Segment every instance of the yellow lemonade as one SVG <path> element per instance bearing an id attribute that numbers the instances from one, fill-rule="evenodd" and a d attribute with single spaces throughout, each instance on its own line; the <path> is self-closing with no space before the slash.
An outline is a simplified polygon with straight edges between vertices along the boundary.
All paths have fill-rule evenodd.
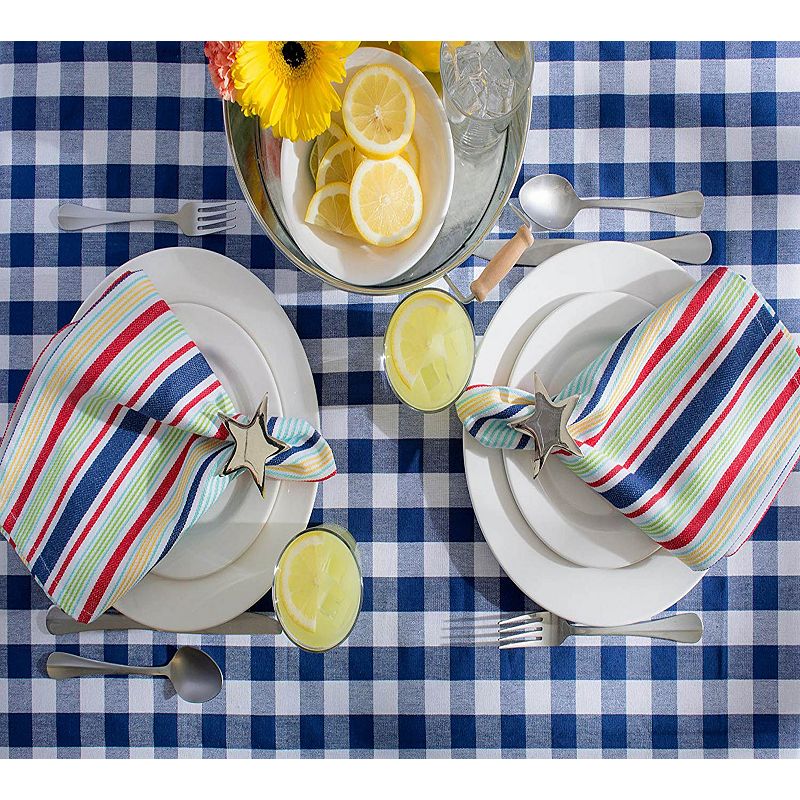
<path id="1" fill-rule="evenodd" d="M 392 388 L 401 400 L 418 410 L 427 412 L 441 410 L 455 401 L 467 385 L 474 363 L 474 334 L 471 321 L 463 306 L 448 293 L 438 289 L 423 289 L 412 293 L 399 304 L 390 319 L 384 342 L 385 369 Z"/>
<path id="2" fill-rule="evenodd" d="M 341 643 L 350 633 L 360 610 L 362 595 L 362 581 L 353 538 L 344 528 L 333 525 L 309 529 L 296 536 L 285 548 L 277 563 L 273 583 L 273 600 L 276 613 L 286 635 L 301 648 L 313 651 L 325 651 Z"/>

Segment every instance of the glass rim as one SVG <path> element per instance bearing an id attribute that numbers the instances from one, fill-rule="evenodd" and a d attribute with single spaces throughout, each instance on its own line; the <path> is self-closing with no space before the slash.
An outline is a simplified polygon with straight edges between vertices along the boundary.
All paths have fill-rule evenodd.
<path id="1" fill-rule="evenodd" d="M 383 341 L 384 374 L 395 397 L 404 405 L 423 414 L 434 414 L 446 410 L 455 403 L 468 386 L 474 369 L 477 348 L 475 342 L 475 333 L 473 321 L 470 317 L 464 304 L 459 301 L 453 294 L 439 287 L 426 286 L 413 290 L 402 298 L 392 312 L 384 334 Z M 471 364 L 463 385 L 453 399 L 440 407 L 433 409 L 423 409 L 416 406 L 404 399 L 397 390 L 385 365 L 387 358 L 387 337 L 394 317 L 405 302 L 415 295 L 422 292 L 434 292 L 444 295 L 460 307 L 469 323 L 473 345 Z"/>
<path id="2" fill-rule="evenodd" d="M 479 118 L 465 111 L 452 95 L 445 83 L 444 77 L 442 79 L 442 92 L 455 106 L 461 115 L 470 119 L 483 122 L 495 122 L 503 120 L 512 115 L 517 111 L 527 95 L 530 91 L 530 83 L 532 83 L 535 64 L 535 56 L 532 42 L 525 40 L 518 40 L 526 43 L 526 50 L 530 56 L 530 66 L 527 72 L 529 73 L 527 77 L 528 91 L 522 91 L 520 96 L 508 112 L 499 117 L 489 119 Z M 448 41 L 444 40 L 441 44 L 440 49 L 440 64 L 441 62 L 441 53 L 447 48 L 457 49 L 452 46 Z M 496 46 L 496 41 L 491 42 Z"/>
<path id="3" fill-rule="evenodd" d="M 276 616 L 281 625 L 282 631 L 293 644 L 302 650 L 313 653 L 325 653 L 341 645 L 351 634 L 360 615 L 363 605 L 364 587 L 363 572 L 357 550 L 337 530 L 323 523 L 315 525 L 310 525 L 297 533 L 284 545 L 279 554 L 273 571 L 272 594 L 273 605 Z M 289 633 L 281 620 L 278 597 L 275 580 L 282 557 L 293 542 L 303 535 L 315 531 L 323 531 L 334 536 L 343 542 L 352 555 L 358 571 L 359 579 L 359 603 L 352 624 L 344 635 L 336 643 L 324 648 L 313 648 L 299 642 Z M 342 528 L 350 535 L 355 546 L 355 540 L 350 532 Z"/>

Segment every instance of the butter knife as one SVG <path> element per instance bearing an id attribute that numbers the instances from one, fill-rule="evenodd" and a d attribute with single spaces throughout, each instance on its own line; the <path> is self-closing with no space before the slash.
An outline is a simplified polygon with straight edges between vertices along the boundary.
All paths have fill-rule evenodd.
<path id="1" fill-rule="evenodd" d="M 654 240 L 638 241 L 634 243 L 662 254 L 676 261 L 691 264 L 704 264 L 710 259 L 712 251 L 712 241 L 706 233 L 693 233 L 685 235 Z M 588 240 L 576 239 L 549 238 L 538 239 L 522 254 L 517 263 L 528 266 L 537 266 L 551 256 L 576 246 L 589 243 Z M 474 253 L 480 257 L 489 260 L 510 240 L 507 239 L 487 239 L 480 244 Z"/>
<path id="2" fill-rule="evenodd" d="M 150 627 L 121 614 L 104 613 L 91 623 L 79 623 L 56 606 L 52 606 L 47 613 L 46 626 L 49 633 L 56 635 L 102 630 L 154 630 Z M 195 631 L 187 631 L 187 633 L 234 635 L 272 635 L 282 633 L 282 628 L 277 619 L 264 613 L 245 612 L 231 620 L 211 628 Z"/>

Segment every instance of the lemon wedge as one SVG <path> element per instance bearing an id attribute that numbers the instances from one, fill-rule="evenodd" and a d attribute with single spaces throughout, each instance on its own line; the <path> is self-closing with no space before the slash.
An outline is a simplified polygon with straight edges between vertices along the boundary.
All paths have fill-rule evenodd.
<path id="1" fill-rule="evenodd" d="M 347 134 L 359 150 L 372 159 L 388 159 L 402 152 L 411 140 L 415 121 L 415 106 L 414 95 L 408 82 L 399 71 L 388 65 L 378 64 L 364 67 L 353 76 L 345 91 L 342 108 L 343 118 Z"/>
<path id="2" fill-rule="evenodd" d="M 358 151 L 350 140 L 345 138 L 332 145 L 325 153 L 319 163 L 316 178 L 316 188 L 319 189 L 328 183 L 339 182 L 350 183 L 356 168 L 364 159 L 363 155 Z"/>
<path id="3" fill-rule="evenodd" d="M 320 159 L 334 143 L 347 137 L 342 127 L 336 121 L 332 121 L 330 127 L 316 138 L 312 146 L 309 158 L 309 168 L 313 177 L 316 180 Z"/>
<path id="4" fill-rule="evenodd" d="M 327 184 L 316 192 L 311 198 L 305 217 L 305 222 L 347 236 L 358 237 L 359 233 L 353 222 L 350 207 L 350 187 L 347 183 L 339 181 Z"/>
<path id="5" fill-rule="evenodd" d="M 408 161 L 415 173 L 419 176 L 420 158 L 417 146 L 413 137 L 412 137 L 406 147 L 400 155 Z"/>
<path id="6" fill-rule="evenodd" d="M 350 208 L 353 221 L 358 232 L 366 242 L 379 246 L 386 247 L 398 244 L 413 235 L 419 226 L 423 210 L 423 198 L 419 181 L 409 162 L 400 156 L 382 161 L 366 159 L 356 168 L 350 187 Z"/>

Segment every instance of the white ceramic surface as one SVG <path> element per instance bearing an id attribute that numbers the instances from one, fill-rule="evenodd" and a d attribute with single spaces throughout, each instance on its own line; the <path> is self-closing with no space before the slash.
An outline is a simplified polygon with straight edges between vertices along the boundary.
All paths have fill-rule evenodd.
<path id="1" fill-rule="evenodd" d="M 530 452 L 505 450 L 503 454 L 508 481 L 518 507 L 528 523 L 548 546 L 561 556 L 581 566 L 616 569 L 638 562 L 658 550 L 658 545 L 566 467 L 557 457 L 549 457 L 535 481 L 532 477 Z M 628 330 L 652 311 L 654 306 L 640 298 L 619 292 L 599 292 L 581 295 L 559 306 L 535 329 L 517 357 L 509 384 L 529 391 L 533 390 L 532 374 L 535 369 L 553 395 Z"/>
<path id="2" fill-rule="evenodd" d="M 364 47 L 355 51 L 347 60 L 348 77 L 352 76 L 357 69 L 368 64 L 385 63 L 397 68 L 410 83 L 415 98 L 416 110 L 414 136 L 420 155 L 419 177 L 423 195 L 423 217 L 419 228 L 408 240 L 390 248 L 377 247 L 304 223 L 307 207 L 315 188 L 308 164 L 312 142 L 284 140 L 281 151 L 281 182 L 289 230 L 302 252 L 338 278 L 357 285 L 368 286 L 392 280 L 407 271 L 432 245 L 442 226 L 450 203 L 455 170 L 452 137 L 442 104 L 430 83 L 420 71 L 404 58 L 387 50 Z M 347 84 L 347 77 L 344 83 L 335 87 L 342 95 Z"/>
<path id="3" fill-rule="evenodd" d="M 484 536 L 504 570 L 522 591 L 541 606 L 572 621 L 598 625 L 619 625 L 650 618 L 682 598 L 703 577 L 663 550 L 631 566 L 619 569 L 584 568 L 560 557 L 536 535 L 518 509 L 507 480 L 501 452 L 485 448 L 464 433 L 465 472 L 473 506 Z M 631 243 L 601 242 L 577 247 L 551 258 L 528 274 L 502 303 L 487 330 L 477 354 L 472 383 L 507 384 L 517 356 L 534 329 L 555 308 L 579 294 L 598 291 L 618 291 L 635 295 L 656 306 L 694 283 L 687 273 L 667 258 Z"/>
<path id="4" fill-rule="evenodd" d="M 115 605 L 119 611 L 151 627 L 179 631 L 202 629 L 223 623 L 247 609 L 270 588 L 276 558 L 289 539 L 307 525 L 316 495 L 317 483 L 277 482 L 272 501 L 263 502 L 248 477 L 239 475 L 222 499 L 187 532 L 155 571 L 149 573 Z M 303 347 L 288 317 L 264 284 L 238 263 L 208 250 L 187 247 L 156 250 L 133 259 L 110 275 L 85 301 L 78 314 L 97 298 L 104 285 L 125 269 L 143 269 L 201 347 L 207 342 L 207 357 L 226 387 L 239 397 L 260 397 L 265 389 L 274 389 L 276 396 L 272 408 L 284 415 L 303 417 L 319 428 L 319 414 L 314 383 Z M 267 524 L 257 522 L 258 506 L 245 517 L 236 506 L 237 491 L 249 500 L 252 493 L 262 505 L 260 512 Z M 183 547 L 187 568 L 177 547 Z"/>

